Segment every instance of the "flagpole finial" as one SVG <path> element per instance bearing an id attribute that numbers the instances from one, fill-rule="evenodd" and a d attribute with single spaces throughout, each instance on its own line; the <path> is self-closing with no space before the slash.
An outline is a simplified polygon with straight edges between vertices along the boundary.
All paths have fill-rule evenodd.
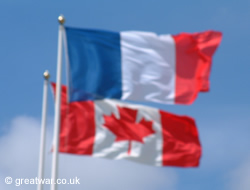
<path id="1" fill-rule="evenodd" d="M 63 15 L 61 15 L 58 17 L 58 21 L 62 26 L 65 22 L 65 19 Z"/>
<path id="2" fill-rule="evenodd" d="M 43 74 L 43 75 L 46 81 L 47 80 L 51 77 L 50 76 L 49 71 L 47 69 Z"/>

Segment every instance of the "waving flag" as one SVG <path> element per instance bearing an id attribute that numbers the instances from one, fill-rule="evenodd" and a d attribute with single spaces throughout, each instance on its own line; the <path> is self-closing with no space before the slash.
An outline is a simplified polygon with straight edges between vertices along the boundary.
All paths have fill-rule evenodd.
<path id="1" fill-rule="evenodd" d="M 184 116 L 178 116 L 156 109 L 138 105 L 131 105 L 112 100 L 81 101 L 77 102 L 66 103 L 66 89 L 65 85 L 62 89 L 61 118 L 60 141 L 59 151 L 63 153 L 68 153 L 113 159 L 125 159 L 151 165 L 160 166 L 169 166 L 192 167 L 198 166 L 201 153 L 201 147 L 195 122 L 192 118 Z"/>
<path id="2" fill-rule="evenodd" d="M 70 101 L 90 100 L 108 98 L 137 101 L 144 102 L 142 101 L 175 104 L 191 104 L 195 99 L 199 92 L 205 92 L 209 90 L 209 79 L 212 57 L 221 40 L 222 36 L 221 32 L 211 31 L 190 34 L 188 33 L 182 33 L 178 35 L 157 35 L 154 33 L 133 31 L 116 33 L 107 31 L 79 29 L 66 27 L 67 48 L 70 66 L 69 72 L 70 96 Z"/>

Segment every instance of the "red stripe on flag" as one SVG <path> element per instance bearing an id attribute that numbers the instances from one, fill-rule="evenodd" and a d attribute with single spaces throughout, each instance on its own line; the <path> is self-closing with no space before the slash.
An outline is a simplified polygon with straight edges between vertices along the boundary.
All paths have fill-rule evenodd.
<path id="1" fill-rule="evenodd" d="M 184 116 L 177 116 L 166 112 L 160 111 L 161 116 L 163 140 L 162 165 L 168 166 L 172 166 L 191 167 L 199 165 L 199 160 L 201 156 L 201 146 L 199 141 L 198 132 L 196 127 L 195 122 L 192 118 Z"/>
<path id="2" fill-rule="evenodd" d="M 90 155 L 93 153 L 94 142 L 95 138 L 95 115 L 94 104 L 92 101 L 78 102 L 67 103 L 67 98 L 66 87 L 62 85 L 61 102 L 61 121 L 60 136 L 60 140 L 59 151 L 65 153 L 81 154 Z M 53 88 L 55 88 L 55 84 L 52 83 Z"/>
<path id="3" fill-rule="evenodd" d="M 204 92 L 209 91 L 210 84 L 209 83 L 209 79 L 212 61 L 212 57 L 222 38 L 222 33 L 213 31 L 206 31 L 206 32 L 190 34 L 188 33 L 181 33 L 183 34 L 173 36 L 176 46 L 176 76 L 175 103 L 182 104 L 191 104 L 195 99 L 200 91 Z"/>

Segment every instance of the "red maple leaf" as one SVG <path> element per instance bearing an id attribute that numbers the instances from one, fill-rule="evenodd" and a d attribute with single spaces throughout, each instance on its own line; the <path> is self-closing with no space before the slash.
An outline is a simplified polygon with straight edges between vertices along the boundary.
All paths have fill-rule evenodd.
<path id="1" fill-rule="evenodd" d="M 139 123 L 136 123 L 137 110 L 135 110 L 127 108 L 122 108 L 118 106 L 118 108 L 120 115 L 120 119 L 117 119 L 113 113 L 109 116 L 104 115 L 104 119 L 105 121 L 104 126 L 110 130 L 116 137 L 115 141 L 129 141 L 128 155 L 129 153 L 130 155 L 131 147 L 131 142 L 134 141 L 140 142 L 140 143 L 144 144 L 144 142 L 143 138 L 150 135 L 155 133 L 155 132 L 152 128 L 153 121 L 147 121 L 143 118 Z"/>

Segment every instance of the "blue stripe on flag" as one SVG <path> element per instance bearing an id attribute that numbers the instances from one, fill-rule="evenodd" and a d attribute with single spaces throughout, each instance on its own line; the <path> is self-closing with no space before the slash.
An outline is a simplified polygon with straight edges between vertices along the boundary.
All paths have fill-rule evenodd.
<path id="1" fill-rule="evenodd" d="M 103 31 L 99 30 L 94 30 L 78 29 L 66 27 L 66 31 L 68 50 L 70 66 L 70 75 L 69 79 L 70 87 L 70 101 L 74 101 L 89 100 L 107 98 L 115 98 L 120 99 L 122 94 L 121 69 L 121 60 L 120 39 L 120 35 L 119 33 Z"/>

